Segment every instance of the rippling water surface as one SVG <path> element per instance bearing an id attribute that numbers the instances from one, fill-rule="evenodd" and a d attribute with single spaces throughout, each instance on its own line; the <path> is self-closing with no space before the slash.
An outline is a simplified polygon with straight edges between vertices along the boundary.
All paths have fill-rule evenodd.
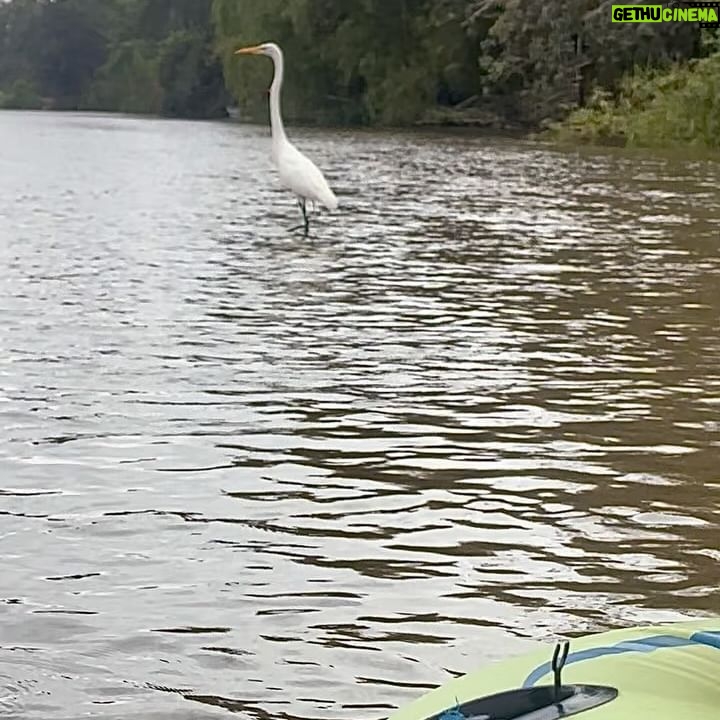
<path id="1" fill-rule="evenodd" d="M 298 221 L 297 209 L 269 169 L 267 128 L 95 116 L 4 113 L 0 115 L 0 703 L 3 716 L 33 719 L 223 717 L 375 720 L 453 675 L 561 636 L 716 612 L 719 606 L 720 281 L 718 163 L 618 151 L 570 151 L 506 140 L 432 134 L 295 131 L 292 136 L 326 171 L 342 202 L 342 211 L 322 214 L 308 240 L 286 231 Z"/>

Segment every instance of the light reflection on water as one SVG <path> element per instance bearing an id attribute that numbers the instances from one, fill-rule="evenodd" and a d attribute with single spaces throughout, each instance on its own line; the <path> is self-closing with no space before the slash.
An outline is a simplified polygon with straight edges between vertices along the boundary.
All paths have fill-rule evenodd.
<path id="1" fill-rule="evenodd" d="M 569 151 L 506 140 L 412 133 L 294 132 L 336 186 L 344 210 L 320 219 L 310 240 L 288 235 L 297 212 L 268 169 L 265 128 L 72 115 L 0 114 L 0 250 L 5 270 L 0 279 L 0 538 L 5 570 L 0 602 L 0 709 L 24 718 L 126 717 L 199 718 L 237 712 L 259 718 L 377 718 L 451 676 L 559 636 L 718 611 L 717 526 L 720 486 L 716 469 L 720 376 L 717 164 L 619 151 Z"/>

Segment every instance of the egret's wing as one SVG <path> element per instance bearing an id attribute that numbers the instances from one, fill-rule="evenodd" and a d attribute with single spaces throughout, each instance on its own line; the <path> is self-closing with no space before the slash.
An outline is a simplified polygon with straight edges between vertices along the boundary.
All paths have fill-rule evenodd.
<path id="1" fill-rule="evenodd" d="M 278 166 L 281 182 L 299 196 L 320 202 L 330 209 L 337 209 L 338 202 L 322 173 L 313 162 L 289 143 L 279 155 Z"/>

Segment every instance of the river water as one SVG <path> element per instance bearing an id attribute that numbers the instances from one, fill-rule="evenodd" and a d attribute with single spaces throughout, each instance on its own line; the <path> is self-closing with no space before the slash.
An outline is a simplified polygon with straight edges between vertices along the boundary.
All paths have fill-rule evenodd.
<path id="1" fill-rule="evenodd" d="M 291 135 L 325 170 L 341 201 L 341 210 L 317 217 L 310 238 L 288 232 L 300 215 L 269 166 L 268 128 L 86 115 L 2 113 L 0 119 L 0 709 L 7 718 L 66 720 L 81 718 L 215 718 L 376 720 L 454 675 L 559 638 L 646 622 L 672 621 L 720 611 L 720 251 L 720 163 L 622 150 L 570 150 L 512 140 L 450 134 L 295 130 Z"/>

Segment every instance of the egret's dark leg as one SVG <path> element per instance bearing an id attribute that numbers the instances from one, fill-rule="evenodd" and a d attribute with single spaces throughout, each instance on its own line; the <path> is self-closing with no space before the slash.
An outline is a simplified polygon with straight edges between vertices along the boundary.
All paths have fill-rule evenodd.
<path id="1" fill-rule="evenodd" d="M 291 229 L 291 232 L 300 229 L 304 229 L 305 236 L 307 236 L 309 231 L 309 220 L 306 207 L 306 200 L 303 198 L 298 198 L 298 205 L 299 205 L 303 215 L 303 225 L 298 226 Z"/>
<path id="2" fill-rule="evenodd" d="M 309 219 L 307 214 L 306 205 L 306 200 L 302 199 L 301 205 L 304 221 L 304 228 L 305 234 L 307 237 L 309 230 Z"/>

